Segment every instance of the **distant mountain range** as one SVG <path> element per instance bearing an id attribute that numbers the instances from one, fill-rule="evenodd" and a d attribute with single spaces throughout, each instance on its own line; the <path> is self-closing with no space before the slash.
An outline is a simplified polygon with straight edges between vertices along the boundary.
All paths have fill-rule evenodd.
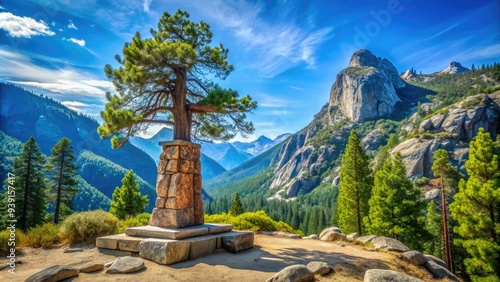
<path id="1" fill-rule="evenodd" d="M 413 68 L 400 76 L 393 64 L 386 59 L 378 57 L 367 50 L 361 50 L 354 53 L 347 68 L 339 73 L 331 88 L 330 99 L 307 126 L 270 150 L 236 167 L 205 183 L 204 188 L 214 197 L 232 197 L 236 191 L 243 195 L 273 199 L 291 199 L 311 192 L 322 185 L 336 186 L 339 182 L 338 170 L 349 133 L 353 129 L 357 130 L 370 157 L 374 157 L 381 146 L 385 144 L 390 134 L 398 134 L 401 144 L 391 152 L 401 151 L 406 164 L 408 176 L 413 179 L 425 176 L 431 178 L 432 152 L 442 147 L 450 152 L 453 164 L 462 169 L 468 152 L 468 143 L 480 127 L 484 127 L 495 137 L 500 131 L 500 92 L 494 92 L 500 90 L 500 64 L 495 64 L 471 71 L 454 61 L 443 71 L 432 74 L 418 74 Z"/>
<path id="2" fill-rule="evenodd" d="M 209 179 L 237 166 L 254 157 L 259 155 L 285 140 L 290 134 L 282 134 L 273 140 L 264 136 L 260 136 L 257 140 L 250 142 L 242 142 L 238 141 L 234 142 L 210 143 L 202 143 L 201 152 L 202 150 L 202 170 L 205 170 L 204 179 Z M 158 158 L 161 152 L 161 147 L 157 145 L 159 142 L 172 140 L 173 136 L 173 132 L 171 128 L 164 127 L 150 138 L 136 137 L 130 138 L 130 142 L 137 147 L 143 150 L 158 162 Z"/>

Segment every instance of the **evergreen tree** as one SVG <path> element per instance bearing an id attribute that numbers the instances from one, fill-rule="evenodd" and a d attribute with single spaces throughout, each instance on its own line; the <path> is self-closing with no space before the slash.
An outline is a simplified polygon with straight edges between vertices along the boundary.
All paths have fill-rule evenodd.
<path id="1" fill-rule="evenodd" d="M 11 172 L 16 176 L 12 186 L 15 188 L 15 214 L 18 225 L 22 231 L 26 231 L 31 228 L 43 223 L 46 210 L 46 200 L 45 195 L 46 185 L 44 181 L 44 174 L 43 169 L 46 161 L 35 140 L 32 136 L 25 144 L 20 156 L 14 159 L 14 164 Z"/>
<path id="2" fill-rule="evenodd" d="M 76 171 L 77 167 L 74 163 L 73 149 L 68 138 L 63 137 L 59 142 L 55 144 L 51 151 L 51 156 L 49 159 L 49 163 L 47 166 L 47 170 L 50 176 L 49 179 L 49 186 L 51 193 L 51 197 L 55 203 L 53 220 L 55 224 L 58 224 L 60 220 L 68 216 L 73 211 L 73 201 L 78 191 L 77 186 L 78 182 L 75 178 L 77 174 Z"/>
<path id="3" fill-rule="evenodd" d="M 237 216 L 243 213 L 243 207 L 238 193 L 236 193 L 234 198 L 232 206 L 230 211 L 229 214 L 233 216 Z"/>
<path id="4" fill-rule="evenodd" d="M 459 190 L 454 197 L 454 202 L 450 204 L 451 215 L 459 223 L 453 230 L 463 238 L 455 240 L 455 244 L 463 247 L 471 257 L 464 260 L 467 271 L 473 281 L 497 281 L 500 276 L 500 154 L 499 149 L 491 138 L 489 133 L 480 128 L 474 140 L 470 142 L 469 157 L 465 164 L 466 170 L 469 177 L 467 181 L 462 179 L 459 184 Z"/>
<path id="5" fill-rule="evenodd" d="M 122 178 L 122 187 L 116 187 L 113 193 L 112 198 L 113 200 L 111 204 L 109 212 L 113 214 L 118 218 L 123 220 L 136 215 L 143 213 L 148 202 L 147 196 L 142 196 L 139 191 L 139 182 L 135 178 L 133 170 L 131 170 Z"/>
<path id="6" fill-rule="evenodd" d="M 390 151 L 398 145 L 399 141 L 399 140 L 396 134 L 391 134 L 387 142 L 387 144 L 379 148 L 378 152 L 375 158 L 374 165 L 374 171 L 377 171 L 381 169 L 386 161 L 390 156 Z"/>
<path id="7" fill-rule="evenodd" d="M 425 207 L 425 203 L 421 198 L 421 191 L 413 186 L 413 183 L 406 177 L 405 168 L 399 152 L 393 157 L 388 159 L 380 170 L 376 172 L 372 195 L 369 201 L 369 215 L 364 219 L 369 231 L 373 234 L 395 238 L 407 244 L 410 248 L 419 250 L 422 246 L 422 242 L 429 236 L 425 228 L 425 219 L 423 215 L 423 211 Z"/>
<path id="8" fill-rule="evenodd" d="M 439 149 L 435 151 L 433 156 L 434 160 L 432 168 L 435 176 L 439 177 L 441 194 L 441 203 L 442 225 L 442 235 L 444 247 L 446 265 L 450 271 L 453 271 L 453 262 L 449 231 L 447 214 L 448 215 L 446 196 L 447 193 L 445 188 L 446 180 L 454 169 L 449 162 L 449 156 L 447 151 L 443 149 Z"/>
<path id="9" fill-rule="evenodd" d="M 342 165 L 340 169 L 340 180 L 338 202 L 337 207 L 339 228 L 346 234 L 356 232 L 361 236 L 364 229 L 363 218 L 368 215 L 369 208 L 368 203 L 371 193 L 372 182 L 371 173 L 369 166 L 369 160 L 362 147 L 356 131 L 352 130 L 348 140 L 345 152 L 342 158 Z"/>
<path id="10" fill-rule="evenodd" d="M 434 201 L 430 201 L 427 206 L 426 223 L 426 230 L 430 233 L 431 238 L 425 245 L 425 252 L 440 258 L 443 258 L 443 254 L 441 246 L 442 238 L 442 219 L 441 215 L 437 211 L 437 207 Z"/>

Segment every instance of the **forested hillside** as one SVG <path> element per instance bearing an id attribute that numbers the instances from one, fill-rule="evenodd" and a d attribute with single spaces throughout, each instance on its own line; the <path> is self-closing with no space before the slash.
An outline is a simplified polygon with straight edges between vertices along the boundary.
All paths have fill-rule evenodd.
<path id="1" fill-rule="evenodd" d="M 147 182 L 152 184 L 156 183 L 156 166 L 152 158 L 141 150 L 130 144 L 126 144 L 122 149 L 112 150 L 109 140 L 102 140 L 97 133 L 98 124 L 95 120 L 71 110 L 52 99 L 31 93 L 19 87 L 4 83 L 0 83 L 0 92 L 2 96 L 2 102 L 0 106 L 0 130 L 22 142 L 26 142 L 33 135 L 44 154 L 49 154 L 51 148 L 60 138 L 64 136 L 71 140 L 77 156 L 84 150 L 88 150 L 128 169 L 132 169 Z"/>

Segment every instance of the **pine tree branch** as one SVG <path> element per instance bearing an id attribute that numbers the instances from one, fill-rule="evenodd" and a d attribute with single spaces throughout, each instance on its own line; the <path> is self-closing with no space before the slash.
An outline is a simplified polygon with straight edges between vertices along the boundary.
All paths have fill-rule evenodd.
<path id="1" fill-rule="evenodd" d="M 144 119 L 140 120 L 136 123 L 144 123 L 159 124 L 163 124 L 170 125 L 174 126 L 174 122 L 170 121 L 160 120 Z"/>
<path id="2" fill-rule="evenodd" d="M 191 111 L 193 113 L 213 113 L 218 111 L 218 109 L 216 106 L 212 105 L 203 105 L 205 106 L 195 104 L 191 104 L 187 106 L 190 112 Z"/>

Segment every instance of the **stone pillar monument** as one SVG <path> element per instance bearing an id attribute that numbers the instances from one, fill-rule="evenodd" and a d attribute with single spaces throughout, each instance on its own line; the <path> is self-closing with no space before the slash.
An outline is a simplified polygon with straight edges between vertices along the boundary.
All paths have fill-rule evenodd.
<path id="1" fill-rule="evenodd" d="M 160 161 L 158 167 L 158 174 L 156 186 L 157 197 L 155 207 L 152 212 L 149 224 L 152 226 L 171 228 L 180 228 L 204 224 L 204 218 L 201 193 L 202 185 L 200 154 L 200 145 L 185 141 L 177 140 L 168 142 L 160 142 L 159 145 L 163 146 L 163 151 L 160 156 Z"/>

